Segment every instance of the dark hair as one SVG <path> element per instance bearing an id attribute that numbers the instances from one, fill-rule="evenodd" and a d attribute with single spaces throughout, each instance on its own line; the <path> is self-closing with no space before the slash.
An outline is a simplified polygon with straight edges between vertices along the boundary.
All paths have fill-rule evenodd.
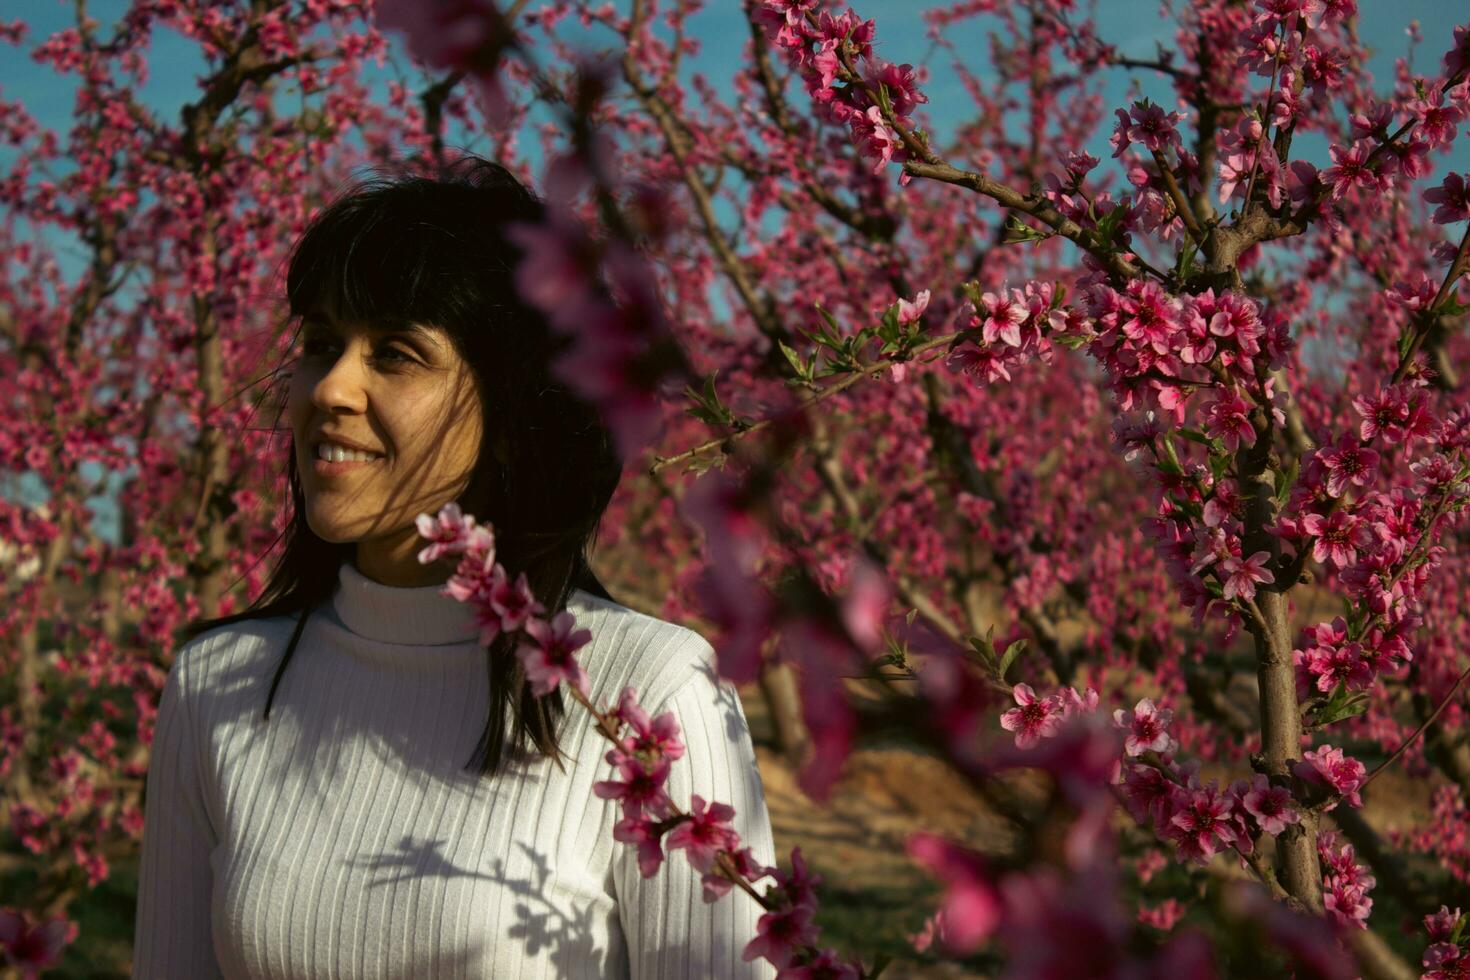
<path id="1" fill-rule="evenodd" d="M 596 409 L 552 376 L 551 362 L 571 341 L 553 330 L 543 313 L 520 300 L 513 276 L 522 251 L 506 237 L 507 223 L 541 221 L 543 203 L 501 165 L 467 154 L 428 175 L 412 173 L 412 163 L 357 183 L 312 220 L 290 255 L 285 289 L 290 315 L 296 323 L 319 302 L 330 305 L 338 317 L 371 324 L 422 322 L 445 329 L 474 374 L 486 422 L 473 474 L 458 502 L 466 512 L 495 527 L 498 559 L 513 577 L 523 571 L 548 616 L 563 609 L 574 587 L 611 600 L 587 564 L 587 550 L 621 475 L 622 460 Z M 204 620 L 184 628 L 184 641 L 232 621 L 295 614 L 298 620 L 269 690 L 264 717 L 267 721 L 274 694 L 311 611 L 331 599 L 342 563 L 351 559 L 355 544 L 326 542 L 309 529 L 294 449 L 286 456 L 292 509 L 281 556 L 260 596 L 241 613 Z M 562 762 L 555 727 L 565 708 L 559 691 L 538 700 L 532 695 L 509 634 L 502 634 L 488 648 L 490 712 L 478 748 L 468 764 L 491 776 L 501 770 L 508 749 L 524 753 L 529 740 L 540 753 Z"/>

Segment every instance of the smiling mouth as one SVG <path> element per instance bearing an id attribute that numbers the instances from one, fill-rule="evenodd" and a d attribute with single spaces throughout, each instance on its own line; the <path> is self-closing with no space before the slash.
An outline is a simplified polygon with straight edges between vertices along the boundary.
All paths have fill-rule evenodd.
<path id="1" fill-rule="evenodd" d="M 356 462 L 372 462 L 383 458 L 383 454 L 347 448 L 327 441 L 317 442 L 313 447 L 312 456 L 313 460 L 331 463 Z"/>

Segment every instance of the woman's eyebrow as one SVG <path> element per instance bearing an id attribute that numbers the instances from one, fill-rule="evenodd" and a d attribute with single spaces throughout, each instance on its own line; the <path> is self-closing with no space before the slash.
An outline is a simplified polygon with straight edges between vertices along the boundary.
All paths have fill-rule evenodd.
<path id="1" fill-rule="evenodd" d="M 435 336 L 435 332 L 422 324 L 410 321 L 405 323 L 368 323 L 368 328 L 371 332 L 379 334 L 403 335 L 420 340 L 435 347 L 439 346 L 439 342 Z M 310 311 L 302 316 L 303 324 L 322 328 L 335 332 L 340 332 L 340 326 L 320 311 Z"/>

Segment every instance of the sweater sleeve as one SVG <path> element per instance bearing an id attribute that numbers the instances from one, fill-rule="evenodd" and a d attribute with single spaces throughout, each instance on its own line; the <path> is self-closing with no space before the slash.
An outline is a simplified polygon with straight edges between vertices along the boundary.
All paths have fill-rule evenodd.
<path id="1" fill-rule="evenodd" d="M 185 681 L 185 650 L 181 650 L 167 678 L 160 701 L 145 788 L 145 813 L 132 970 L 135 979 L 223 977 L 214 957 L 211 930 L 211 852 L 218 840 L 205 805 L 194 726 Z"/>
<path id="2" fill-rule="evenodd" d="M 737 887 L 713 903 L 704 902 L 700 873 L 693 868 L 682 851 L 674 851 L 650 879 L 640 876 L 634 847 L 620 844 L 615 853 L 614 881 L 627 945 L 631 980 L 683 980 L 694 976 L 725 980 L 770 980 L 776 970 L 767 960 L 743 961 L 745 945 L 756 936 L 756 923 L 764 909 Z M 737 692 L 728 682 L 719 681 L 711 666 L 697 671 L 653 712 L 674 711 L 687 752 L 672 764 L 668 790 L 675 803 L 687 811 L 692 794 L 734 807 L 733 827 L 761 864 L 774 865 L 774 844 L 769 816 L 748 726 Z M 705 662 L 712 664 L 712 650 L 702 638 L 698 641 L 710 655 Z M 755 887 L 761 891 L 770 880 L 763 878 Z"/>

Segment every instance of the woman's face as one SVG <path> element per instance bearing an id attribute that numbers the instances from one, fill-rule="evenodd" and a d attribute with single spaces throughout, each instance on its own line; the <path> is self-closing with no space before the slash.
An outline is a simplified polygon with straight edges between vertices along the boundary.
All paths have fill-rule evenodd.
<path id="1" fill-rule="evenodd" d="M 416 555 L 421 546 L 414 520 L 420 513 L 434 513 L 465 491 L 475 463 L 483 425 L 480 400 L 472 373 L 441 328 L 411 323 L 392 330 L 336 320 L 331 311 L 319 306 L 303 318 L 299 355 L 289 387 L 289 414 L 310 529 L 325 541 L 357 544 L 356 567 L 369 577 L 388 585 L 412 586 L 442 581 L 448 572 L 418 565 Z M 320 448 L 335 438 L 372 452 L 370 461 L 325 461 Z"/>

